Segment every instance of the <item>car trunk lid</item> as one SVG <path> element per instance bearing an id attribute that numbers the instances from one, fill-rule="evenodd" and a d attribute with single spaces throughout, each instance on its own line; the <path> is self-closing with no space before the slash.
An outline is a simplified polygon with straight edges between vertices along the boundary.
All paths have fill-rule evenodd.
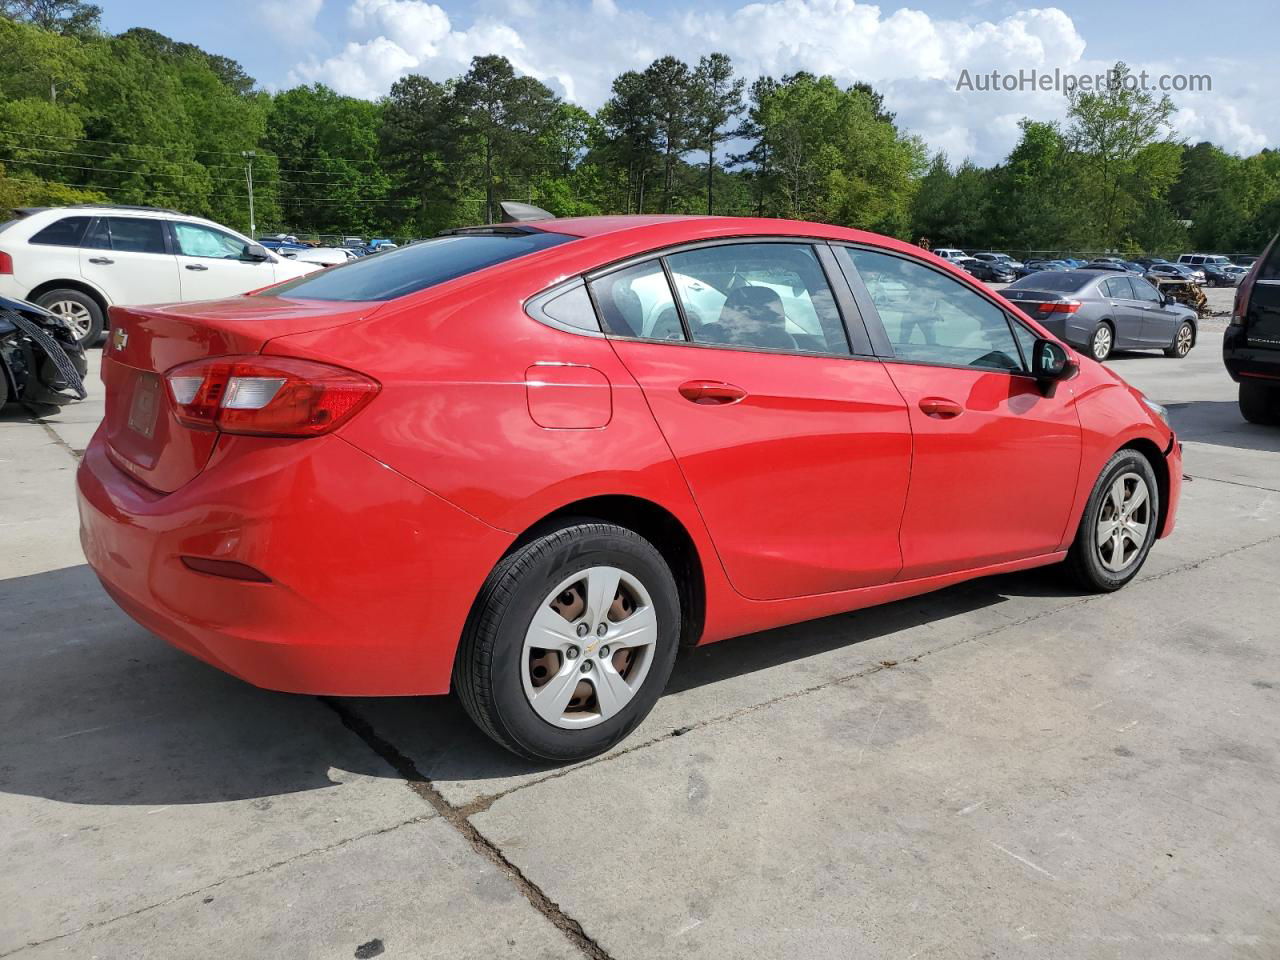
<path id="1" fill-rule="evenodd" d="M 103 350 L 102 375 L 106 393 L 105 428 L 109 456 L 116 465 L 147 486 L 164 494 L 174 491 L 197 475 L 209 461 L 217 442 L 217 431 L 188 428 L 177 420 L 164 378 L 165 372 L 187 361 L 211 357 L 260 353 L 265 344 L 276 337 L 341 326 L 363 318 L 384 304 L 377 302 L 322 302 L 255 296 L 215 301 L 145 307 L 112 307 L 110 313 L 110 326 Z"/>

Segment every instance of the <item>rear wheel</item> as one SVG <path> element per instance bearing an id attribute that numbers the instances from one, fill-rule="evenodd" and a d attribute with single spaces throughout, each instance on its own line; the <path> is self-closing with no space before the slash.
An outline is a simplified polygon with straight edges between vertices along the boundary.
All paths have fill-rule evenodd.
<path id="1" fill-rule="evenodd" d="M 651 710 L 671 673 L 679 641 L 680 605 L 675 580 L 658 550 L 638 534 L 613 524 L 582 522 L 537 538 L 506 557 L 489 576 L 481 592 L 459 648 L 454 671 L 454 686 L 467 713 L 490 737 L 509 750 L 532 760 L 559 762 L 582 760 L 606 751 L 627 736 Z"/>
<path id="2" fill-rule="evenodd" d="M 1261 381 L 1242 379 L 1239 384 L 1238 402 L 1240 411 L 1245 420 L 1254 424 L 1269 425 L 1280 423 L 1280 385 L 1272 385 Z"/>
<path id="3" fill-rule="evenodd" d="M 1114 332 L 1110 324 L 1104 321 L 1097 326 L 1089 342 L 1089 350 L 1094 359 L 1100 362 L 1106 360 L 1111 354 L 1114 344 Z"/>
<path id="4" fill-rule="evenodd" d="M 1185 321 L 1179 326 L 1171 345 L 1163 350 L 1166 356 L 1180 359 L 1186 357 L 1194 344 L 1194 329 L 1190 321 Z"/>
<path id="5" fill-rule="evenodd" d="M 96 343 L 101 336 L 104 328 L 104 316 L 101 308 L 93 298 L 78 290 L 70 289 L 55 289 L 42 294 L 36 301 L 38 305 L 70 322 L 74 333 L 81 346 L 88 347 Z"/>
<path id="6" fill-rule="evenodd" d="M 1112 456 L 1104 467 L 1086 505 L 1076 537 L 1067 558 L 1067 567 L 1082 586 L 1094 592 L 1113 592 L 1128 583 L 1140 570 L 1158 534 L 1159 492 L 1154 471 L 1148 459 L 1136 450 L 1124 449 Z"/>

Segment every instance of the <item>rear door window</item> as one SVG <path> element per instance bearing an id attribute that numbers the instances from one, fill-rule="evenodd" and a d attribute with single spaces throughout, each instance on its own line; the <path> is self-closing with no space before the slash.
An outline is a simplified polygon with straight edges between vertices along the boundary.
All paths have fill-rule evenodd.
<path id="1" fill-rule="evenodd" d="M 1135 299 L 1133 291 L 1128 277 L 1110 277 L 1104 283 L 1104 289 L 1108 297 L 1115 299 L 1123 299 L 1128 300 Z"/>
<path id="2" fill-rule="evenodd" d="M 335 269 L 316 272 L 271 288 L 259 295 L 333 301 L 383 301 L 398 298 L 483 269 L 572 241 L 572 236 L 536 230 L 458 234 L 436 238 L 361 259 Z"/>
<path id="3" fill-rule="evenodd" d="M 851 355 L 850 346 L 830 287 L 812 246 L 805 243 L 739 243 L 709 246 L 671 255 L 665 258 L 694 343 L 794 352 Z"/>
<path id="4" fill-rule="evenodd" d="M 606 328 L 612 335 L 631 338 L 676 341 L 682 341 L 686 339 L 674 298 L 661 263 L 656 259 L 610 273 L 593 281 L 591 291 Z"/>
<path id="5" fill-rule="evenodd" d="M 99 217 L 82 241 L 82 246 L 97 249 L 107 249 L 119 252 L 129 252 L 155 254 L 167 254 L 164 224 L 163 220 L 123 217 Z"/>
<path id="6" fill-rule="evenodd" d="M 30 238 L 28 243 L 46 245 L 75 247 L 79 245 L 91 218 L 87 216 L 73 216 L 59 219 L 40 230 Z"/>

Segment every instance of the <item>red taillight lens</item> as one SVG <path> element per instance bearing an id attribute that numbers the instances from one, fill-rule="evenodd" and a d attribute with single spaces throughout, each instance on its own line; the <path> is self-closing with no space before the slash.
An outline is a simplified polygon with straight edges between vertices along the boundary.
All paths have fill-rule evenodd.
<path id="1" fill-rule="evenodd" d="M 12 275 L 13 271 L 13 264 L 11 255 L 0 250 L 0 275 Z"/>
<path id="2" fill-rule="evenodd" d="M 212 358 L 181 365 L 165 374 L 177 419 L 188 426 L 238 434 L 296 437 L 318 436 L 333 430 L 367 404 L 380 389 L 380 384 L 360 373 L 313 361 L 282 357 L 249 356 Z"/>
<path id="3" fill-rule="evenodd" d="M 1042 312 L 1051 313 L 1073 313 L 1078 311 L 1081 305 L 1081 301 L 1070 300 L 1068 301 L 1046 303 L 1041 306 Z"/>
<path id="4" fill-rule="evenodd" d="M 1232 313 L 1229 324 L 1233 326 L 1245 326 L 1245 318 L 1251 293 L 1261 262 L 1261 257 L 1249 271 L 1237 287 L 1234 299 Z"/>

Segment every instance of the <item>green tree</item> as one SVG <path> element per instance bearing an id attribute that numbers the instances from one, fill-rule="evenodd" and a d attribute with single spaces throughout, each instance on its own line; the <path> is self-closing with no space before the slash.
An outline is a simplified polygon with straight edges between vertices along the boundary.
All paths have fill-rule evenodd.
<path id="1" fill-rule="evenodd" d="M 707 159 L 706 182 L 706 211 L 709 216 L 714 213 L 715 149 L 728 135 L 725 127 L 743 111 L 742 97 L 746 81 L 734 78 L 731 59 L 723 53 L 713 53 L 701 58 L 692 76 L 692 88 L 694 97 L 693 124 L 696 138 L 706 151 Z"/>
<path id="2" fill-rule="evenodd" d="M 68 36 L 83 37 L 95 35 L 100 27 L 101 8 L 96 5 L 75 0 L 0 0 L 0 17 L 27 23 L 43 30 Z"/>
<path id="3" fill-rule="evenodd" d="M 693 93 L 693 78 L 687 64 L 675 57 L 668 55 L 653 62 L 643 73 L 644 93 L 651 103 L 657 148 L 662 157 L 663 179 L 662 213 L 671 212 L 674 195 L 676 169 L 680 155 L 690 148 L 696 120 Z"/>
<path id="4" fill-rule="evenodd" d="M 497 212 L 498 186 L 512 187 L 521 178 L 527 187 L 534 171 L 547 160 L 540 141 L 559 103 L 556 94 L 535 78 L 518 76 L 505 56 L 490 55 L 473 58 L 468 72 L 458 81 L 453 93 L 460 112 L 462 131 L 477 147 L 481 156 L 486 222 L 492 223 Z"/>
<path id="5" fill-rule="evenodd" d="M 1170 122 L 1175 107 L 1167 95 L 1157 99 L 1134 83 L 1128 67 L 1119 61 L 1111 71 L 1109 84 L 1102 91 L 1070 93 L 1068 100 L 1068 140 L 1079 157 L 1086 176 L 1080 179 L 1081 186 L 1091 188 L 1078 199 L 1092 212 L 1092 227 L 1098 239 L 1110 248 L 1122 243 L 1127 200 L 1122 189 L 1126 177 L 1134 172 L 1136 157 L 1148 146 L 1173 139 Z"/>

